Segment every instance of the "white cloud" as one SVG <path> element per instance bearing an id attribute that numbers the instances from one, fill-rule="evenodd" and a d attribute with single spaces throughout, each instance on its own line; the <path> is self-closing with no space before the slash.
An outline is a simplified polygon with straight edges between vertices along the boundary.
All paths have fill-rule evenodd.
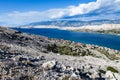
<path id="1" fill-rule="evenodd" d="M 72 16 L 80 14 L 83 14 L 88 13 L 94 10 L 99 8 L 100 5 L 95 2 L 91 2 L 87 4 L 79 4 L 81 5 L 74 7 L 76 6 L 73 6 L 69 7 L 70 13 L 69 15 Z"/>
<path id="2" fill-rule="evenodd" d="M 108 12 L 109 9 L 111 13 L 112 12 L 120 10 L 120 0 L 98 0 L 95 2 L 91 2 L 87 4 L 80 4 L 77 6 L 73 6 L 69 8 L 71 13 L 68 15 L 72 15 L 72 16 L 76 15 L 89 13 L 96 10 L 101 10 L 102 9 L 107 12 Z"/>
<path id="3" fill-rule="evenodd" d="M 66 11 L 68 10 L 62 9 L 50 9 L 52 10 L 42 11 L 44 12 L 35 11 L 23 12 L 15 11 L 11 13 L 3 14 L 5 15 L 0 15 L 0 22 L 4 22 L 14 24 L 25 24 L 38 21 L 47 20 L 48 20 L 56 18 L 60 18 L 65 15 L 65 11 L 67 16 L 67 12 Z"/>
<path id="4" fill-rule="evenodd" d="M 4 22 L 12 24 L 24 24 L 38 21 L 47 20 L 58 18 L 60 18 L 66 16 L 72 16 L 79 15 L 88 14 L 92 12 L 94 13 L 98 13 L 101 15 L 89 17 L 85 17 L 84 19 L 88 19 L 88 20 L 92 18 L 96 19 L 107 18 L 118 18 L 116 17 L 117 15 L 113 13 L 117 12 L 120 12 L 120 0 L 97 0 L 96 2 L 92 2 L 85 4 L 80 4 L 77 6 L 68 6 L 67 8 L 61 9 L 52 9 L 45 11 L 39 12 L 41 11 L 33 11 L 23 12 L 15 11 L 11 13 L 3 14 L 5 15 L 0 15 L 0 22 Z M 104 14 L 106 13 L 107 15 Z"/>
<path id="5" fill-rule="evenodd" d="M 120 2 L 120 0 L 116 0 L 116 2 Z"/>

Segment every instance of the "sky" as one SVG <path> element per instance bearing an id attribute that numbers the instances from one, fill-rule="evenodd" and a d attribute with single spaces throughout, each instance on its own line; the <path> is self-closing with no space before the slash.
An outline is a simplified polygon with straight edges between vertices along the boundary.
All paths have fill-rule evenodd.
<path id="1" fill-rule="evenodd" d="M 60 19 L 66 19 L 89 20 L 98 20 L 105 19 L 120 20 L 120 0 L 0 0 L 0 25 L 21 25 L 30 23 L 35 22 L 51 20 Z"/>

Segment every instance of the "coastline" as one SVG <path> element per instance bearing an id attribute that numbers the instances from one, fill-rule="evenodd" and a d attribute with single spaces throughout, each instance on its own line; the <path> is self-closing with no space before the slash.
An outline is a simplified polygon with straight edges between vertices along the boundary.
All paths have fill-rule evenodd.
<path id="1" fill-rule="evenodd" d="M 94 25 L 82 26 L 78 27 L 80 26 L 76 27 L 62 27 L 49 25 L 49 26 L 40 25 L 36 26 L 21 26 L 17 28 L 50 28 L 50 29 L 54 28 L 62 30 L 76 31 L 81 32 L 91 32 L 92 33 L 93 32 L 107 34 L 117 35 L 120 36 L 120 24 L 103 24 L 101 25 Z"/>
<path id="2" fill-rule="evenodd" d="M 88 31 L 82 30 L 71 30 L 69 31 L 78 32 L 82 32 L 93 33 L 104 34 L 115 35 L 120 36 L 120 32 L 119 34 L 117 33 L 110 32 L 108 33 L 101 32 L 97 31 L 93 31 L 89 30 Z"/>

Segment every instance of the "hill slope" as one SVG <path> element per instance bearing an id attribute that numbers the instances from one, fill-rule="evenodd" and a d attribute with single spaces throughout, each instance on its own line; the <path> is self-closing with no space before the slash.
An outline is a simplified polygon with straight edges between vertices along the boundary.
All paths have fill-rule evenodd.
<path id="1" fill-rule="evenodd" d="M 120 52 L 115 50 L 98 46 L 91 45 L 78 43 L 73 42 L 64 40 L 50 39 L 46 37 L 23 33 L 22 32 L 6 28 L 0 27 L 0 75 L 0 79 L 3 80 L 7 79 L 14 80 L 69 80 L 67 79 L 74 80 L 91 80 L 98 79 L 96 80 L 103 79 L 110 79 L 108 80 L 116 79 L 120 80 Z"/>

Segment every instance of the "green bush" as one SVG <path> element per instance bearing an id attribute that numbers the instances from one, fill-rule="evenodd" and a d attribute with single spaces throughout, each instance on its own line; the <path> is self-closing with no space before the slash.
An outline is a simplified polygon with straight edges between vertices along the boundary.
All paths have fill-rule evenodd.
<path id="1" fill-rule="evenodd" d="M 99 72 L 105 74 L 107 72 L 105 71 L 101 69 L 100 68 Z"/>
<path id="2" fill-rule="evenodd" d="M 51 51 L 55 53 L 58 53 L 58 48 L 57 50 L 58 46 L 55 44 L 48 44 L 47 49 L 47 51 Z"/>
<path id="3" fill-rule="evenodd" d="M 65 54 L 65 55 L 78 56 L 79 56 L 79 52 L 78 54 L 75 50 L 74 52 L 71 47 L 67 46 L 59 46 L 58 51 L 61 55 Z"/>
<path id="4" fill-rule="evenodd" d="M 107 69 L 108 70 L 115 73 L 119 73 L 116 69 L 110 66 L 108 66 Z"/>

